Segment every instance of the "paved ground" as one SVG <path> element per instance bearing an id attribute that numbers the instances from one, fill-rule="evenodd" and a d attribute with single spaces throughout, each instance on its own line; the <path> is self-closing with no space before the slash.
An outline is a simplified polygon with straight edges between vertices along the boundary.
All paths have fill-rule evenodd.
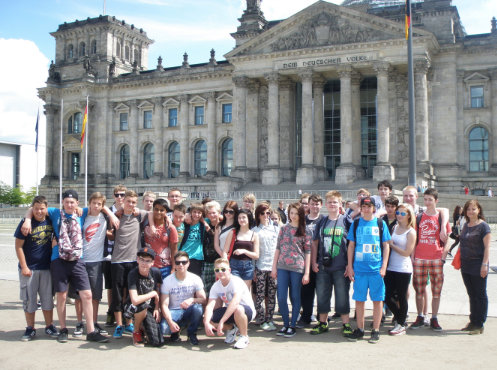
<path id="1" fill-rule="evenodd" d="M 249 332 L 251 343 L 246 350 L 235 350 L 224 344 L 222 338 L 206 338 L 202 330 L 199 332 L 200 346 L 193 348 L 185 342 L 166 346 L 162 349 L 148 348 L 140 349 L 132 347 L 131 336 L 100 345 L 89 343 L 81 339 L 71 339 L 67 344 L 60 344 L 45 336 L 40 329 L 37 340 L 25 343 L 20 341 L 25 323 L 19 298 L 15 256 L 12 237 L 13 225 L 0 224 L 0 323 L 0 368 L 12 369 L 49 368 L 81 368 L 94 367 L 129 368 L 141 366 L 196 368 L 223 368 L 237 364 L 239 368 L 339 368 L 348 367 L 415 368 L 491 368 L 497 360 L 497 303 L 497 273 L 490 273 L 488 280 L 488 291 L 490 303 L 489 316 L 484 335 L 470 336 L 458 330 L 467 323 L 468 302 L 460 274 L 449 266 L 445 268 L 446 275 L 439 320 L 444 330 L 438 334 L 426 328 L 415 331 L 409 330 L 407 336 L 391 337 L 386 334 L 392 325 L 385 325 L 381 330 L 381 340 L 375 346 L 364 341 L 357 343 L 349 343 L 339 333 L 339 324 L 334 324 L 330 332 L 317 336 L 308 335 L 309 329 L 299 330 L 297 335 L 291 339 L 278 338 L 272 333 L 266 333 L 253 326 Z M 68 305 L 68 327 L 75 327 L 74 306 Z M 497 262 L 497 242 L 492 242 L 491 261 Z M 37 324 L 42 328 L 42 314 L 38 311 Z M 415 307 L 411 290 L 410 312 Z M 277 317 L 276 324 L 281 326 L 281 320 Z M 416 314 L 411 313 L 411 322 Z M 105 319 L 100 314 L 100 322 Z"/>

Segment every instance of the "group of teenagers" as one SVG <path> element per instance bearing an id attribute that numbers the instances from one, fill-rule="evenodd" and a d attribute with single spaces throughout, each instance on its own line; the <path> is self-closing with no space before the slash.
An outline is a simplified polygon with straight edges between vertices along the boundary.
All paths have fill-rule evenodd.
<path id="1" fill-rule="evenodd" d="M 36 337 L 35 313 L 40 303 L 45 321 L 45 334 L 67 343 L 69 334 L 66 323 L 66 302 L 68 297 L 75 298 L 77 324 L 72 337 L 82 337 L 84 330 L 84 314 L 88 341 L 107 342 L 110 336 L 104 327 L 115 327 L 112 338 L 119 339 L 125 334 L 132 334 L 134 346 L 163 346 L 166 338 L 170 342 L 181 341 L 180 333 L 185 329 L 190 345 L 198 345 L 197 332 L 202 322 L 207 336 L 225 336 L 224 341 L 239 350 L 249 345 L 248 325 L 251 321 L 265 331 L 275 331 L 278 336 L 290 339 L 300 329 L 317 322 L 310 330 L 311 336 L 329 332 L 329 320 L 341 320 L 343 336 L 351 341 L 363 340 L 365 333 L 365 303 L 369 297 L 373 303 L 373 318 L 369 342 L 377 344 L 385 307 L 393 314 L 391 335 L 406 334 L 409 287 L 412 279 L 416 296 L 417 319 L 409 326 L 414 330 L 428 325 L 435 331 L 442 330 L 437 318 L 444 276 L 443 270 L 449 250 L 447 238 L 451 231 L 447 209 L 437 207 L 438 191 L 429 187 L 423 194 L 424 208 L 416 204 L 418 193 L 414 186 L 403 188 L 403 201 L 392 195 L 392 186 L 387 180 L 378 183 L 378 195 L 371 195 L 367 189 L 358 189 L 357 200 L 344 202 L 339 191 L 329 191 L 324 198 L 327 215 L 321 214 L 323 199 L 317 194 L 302 194 L 299 201 L 285 207 L 283 201 L 273 210 L 269 201 L 257 202 L 253 194 L 245 194 L 241 207 L 231 199 L 223 207 L 215 200 L 207 199 L 186 208 L 180 189 L 169 189 L 167 199 L 157 198 L 153 192 L 144 192 L 139 210 L 137 194 L 121 185 L 114 187 L 114 204 L 108 209 L 105 196 L 98 192 L 91 194 L 88 208 L 80 208 L 77 191 L 68 190 L 63 193 L 62 209 L 49 207 L 44 196 L 37 196 L 15 232 L 15 247 L 19 262 L 20 291 L 27 324 L 22 340 L 28 341 Z M 470 200 L 463 206 L 462 215 L 467 221 L 458 234 L 461 274 L 470 300 L 470 321 L 462 330 L 475 334 L 483 333 L 488 304 L 486 285 L 489 266 L 490 228 L 484 220 L 483 211 L 477 200 Z M 98 325 L 98 309 L 105 287 L 109 307 L 105 325 Z M 356 330 L 351 327 L 349 291 L 352 282 L 355 307 Z M 60 330 L 53 325 L 53 297 L 55 293 Z M 274 322 L 276 302 L 284 326 L 277 328 Z M 428 318 L 428 285 L 431 285 L 431 318 Z M 332 292 L 334 292 L 334 313 L 330 317 Z M 317 315 L 312 314 L 317 300 Z"/>

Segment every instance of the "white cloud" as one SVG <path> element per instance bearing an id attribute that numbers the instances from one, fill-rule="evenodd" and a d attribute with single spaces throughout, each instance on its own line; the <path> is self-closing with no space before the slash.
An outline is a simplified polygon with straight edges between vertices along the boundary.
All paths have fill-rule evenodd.
<path id="1" fill-rule="evenodd" d="M 297 1 L 279 0 L 263 0 L 261 4 L 261 8 L 267 20 L 275 20 L 284 19 L 289 17 L 295 14 L 309 6 L 317 2 L 317 0 L 301 0 Z M 341 0 L 328 0 L 328 2 L 339 4 L 343 1 Z"/>
<path id="2" fill-rule="evenodd" d="M 40 108 L 39 138 L 40 164 L 39 173 L 44 173 L 45 118 L 43 114 L 42 102 L 37 96 L 37 88 L 44 86 L 47 77 L 49 60 L 32 41 L 17 39 L 0 39 L 0 50 L 4 51 L 3 56 L 12 56 L 0 58 L 0 140 L 24 144 L 21 155 L 21 183 L 25 188 L 36 185 L 36 158 L 34 150 L 35 134 L 34 130 L 36 121 L 37 109 Z"/>

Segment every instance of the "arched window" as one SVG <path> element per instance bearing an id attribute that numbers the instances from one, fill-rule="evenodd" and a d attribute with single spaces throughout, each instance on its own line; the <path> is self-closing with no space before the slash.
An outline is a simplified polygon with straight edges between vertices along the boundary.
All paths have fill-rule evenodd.
<path id="1" fill-rule="evenodd" d="M 80 134 L 82 130 L 82 123 L 83 117 L 82 113 L 78 112 L 69 117 L 68 122 L 68 134 Z"/>
<path id="2" fill-rule="evenodd" d="M 96 54 L 97 52 L 97 42 L 96 40 L 92 40 L 91 45 L 91 54 Z"/>
<path id="3" fill-rule="evenodd" d="M 204 176 L 207 171 L 207 146 L 205 140 L 200 140 L 195 144 L 194 151 L 194 174 L 198 176 Z"/>
<path id="4" fill-rule="evenodd" d="M 144 147 L 143 154 L 143 166 L 144 172 L 143 170 L 144 177 L 145 179 L 149 179 L 153 175 L 154 171 L 154 148 L 153 144 L 149 143 Z"/>
<path id="5" fill-rule="evenodd" d="M 121 57 L 121 43 L 118 41 L 116 44 L 116 55 L 117 57 Z"/>
<path id="6" fill-rule="evenodd" d="M 125 59 L 129 61 L 130 59 L 130 50 L 129 46 L 125 46 Z"/>
<path id="7" fill-rule="evenodd" d="M 134 49 L 133 61 L 136 61 L 140 66 L 140 56 L 139 51 L 138 49 Z"/>
<path id="8" fill-rule="evenodd" d="M 179 176 L 180 166 L 180 147 L 178 143 L 174 142 L 169 145 L 168 154 L 168 177 L 171 178 L 175 178 Z"/>
<path id="9" fill-rule="evenodd" d="M 72 59 L 74 56 L 74 48 L 73 44 L 69 44 L 68 46 L 67 53 L 67 57 L 68 59 Z"/>
<path id="10" fill-rule="evenodd" d="M 130 173 L 130 150 L 128 145 L 123 145 L 121 149 L 120 150 L 120 179 L 124 179 L 128 177 Z"/>
<path id="11" fill-rule="evenodd" d="M 230 176 L 231 170 L 232 170 L 233 160 L 233 140 L 230 138 L 225 139 L 222 144 L 221 157 L 221 175 L 224 176 Z"/>
<path id="12" fill-rule="evenodd" d="M 86 55 L 86 44 L 83 42 L 81 42 L 79 46 L 79 56 L 81 57 Z"/>
<path id="13" fill-rule="evenodd" d="M 469 172 L 484 172 L 488 171 L 488 132 L 485 128 L 481 127 L 475 127 L 470 131 L 469 136 Z"/>

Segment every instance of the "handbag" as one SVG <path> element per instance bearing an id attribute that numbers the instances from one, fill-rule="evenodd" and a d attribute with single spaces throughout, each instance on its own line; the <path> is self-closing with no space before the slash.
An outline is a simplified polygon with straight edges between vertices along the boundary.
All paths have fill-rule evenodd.
<path id="1" fill-rule="evenodd" d="M 461 248 L 459 247 L 454 257 L 452 262 L 452 266 L 457 270 L 461 269 L 461 255 L 460 250 Z"/>

